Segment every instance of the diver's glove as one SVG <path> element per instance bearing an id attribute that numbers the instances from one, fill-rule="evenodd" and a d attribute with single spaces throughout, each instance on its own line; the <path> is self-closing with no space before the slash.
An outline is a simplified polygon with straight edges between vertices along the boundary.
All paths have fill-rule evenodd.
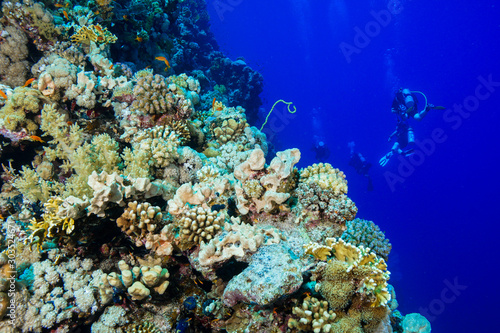
<path id="1" fill-rule="evenodd" d="M 380 166 L 384 167 L 389 161 L 390 159 L 393 155 L 393 151 L 391 151 L 388 153 L 383 157 L 379 160 L 379 162 Z"/>

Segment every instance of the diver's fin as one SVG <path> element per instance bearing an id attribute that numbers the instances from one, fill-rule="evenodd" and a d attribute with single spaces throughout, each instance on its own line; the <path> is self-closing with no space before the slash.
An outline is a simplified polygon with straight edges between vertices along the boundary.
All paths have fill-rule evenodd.
<path id="1" fill-rule="evenodd" d="M 437 110 L 442 110 L 447 109 L 443 106 L 435 106 L 431 108 Z"/>

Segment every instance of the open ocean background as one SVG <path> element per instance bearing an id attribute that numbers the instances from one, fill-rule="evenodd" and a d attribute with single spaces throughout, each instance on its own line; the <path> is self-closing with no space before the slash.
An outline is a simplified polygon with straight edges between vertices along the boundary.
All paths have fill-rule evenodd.
<path id="1" fill-rule="evenodd" d="M 500 196 L 499 118 L 500 92 L 500 3 L 490 0 L 399 1 L 295 0 L 207 0 L 213 30 L 221 49 L 234 60 L 239 56 L 264 75 L 263 110 L 260 124 L 275 101 L 281 99 L 293 102 L 297 109 L 296 115 L 286 115 L 284 104 L 278 104 L 266 127 L 277 150 L 298 147 L 303 153 L 299 168 L 317 162 L 311 149 L 315 134 L 325 139 L 331 153 L 328 162 L 346 172 L 349 185 L 349 195 L 359 207 L 358 217 L 372 220 L 385 231 L 393 246 L 389 261 L 389 268 L 402 313 L 420 312 L 431 321 L 433 332 L 498 332 L 496 321 L 500 291 L 498 286 L 500 221 L 497 212 Z M 400 86 L 424 92 L 431 103 L 448 107 L 443 111 L 433 110 L 420 122 L 412 121 L 417 140 L 429 142 L 435 129 L 441 129 L 445 139 L 413 157 L 414 167 L 407 169 L 396 157 L 383 169 L 377 162 L 393 145 L 386 140 L 395 128 L 396 120 L 390 109 L 394 93 Z M 349 166 L 348 141 L 356 141 L 356 148 L 374 165 L 370 171 L 374 184 L 374 192 L 366 191 L 366 179 Z M 358 46 L 355 53 L 345 56 L 340 45 Z M 453 111 L 456 106 L 465 104 L 462 115 Z M 359 40 L 359 32 L 367 30 L 367 38 Z M 385 9 L 387 15 L 378 24 L 377 19 Z M 387 178 L 393 176 L 399 177 L 391 186 Z M 496 82 L 485 89 L 484 80 Z"/>

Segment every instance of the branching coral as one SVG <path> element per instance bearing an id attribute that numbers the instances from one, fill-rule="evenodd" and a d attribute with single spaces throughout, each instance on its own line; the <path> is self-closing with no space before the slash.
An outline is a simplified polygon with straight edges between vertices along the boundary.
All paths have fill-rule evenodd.
<path id="1" fill-rule="evenodd" d="M 224 214 L 209 210 L 201 207 L 193 208 L 183 213 L 179 221 L 181 228 L 181 237 L 189 242 L 193 242 L 197 244 L 210 241 L 219 230 L 221 230 L 222 223 L 224 222 Z"/>
<path id="2" fill-rule="evenodd" d="M 244 129 L 249 126 L 245 119 L 239 120 L 232 118 L 228 118 L 230 119 L 225 120 L 217 127 L 213 128 L 213 135 L 217 141 L 220 145 L 224 144 L 240 136 L 244 133 Z"/>
<path id="3" fill-rule="evenodd" d="M 334 191 L 327 189 L 322 189 L 318 184 L 314 183 L 307 184 L 300 181 L 297 188 L 295 191 L 298 201 L 297 209 L 303 214 L 311 213 L 324 220 L 336 223 L 342 224 L 355 218 L 355 216 L 358 210 L 353 201 L 345 195 L 336 195 Z"/>
<path id="4" fill-rule="evenodd" d="M 135 177 L 146 177 L 151 175 L 151 167 L 163 168 L 168 166 L 178 154 L 177 149 L 180 145 L 180 141 L 176 132 L 171 130 L 169 126 L 156 126 L 152 128 L 141 130 L 134 136 L 133 140 L 132 149 L 128 148 L 124 149 L 122 156 L 126 166 L 123 174 Z"/>
<path id="5" fill-rule="evenodd" d="M 113 288 L 126 290 L 133 300 L 143 300 L 149 297 L 152 290 L 161 295 L 165 292 L 169 284 L 168 279 L 170 275 L 167 269 L 158 265 L 150 266 L 144 265 L 131 267 L 123 260 L 117 263 L 121 274 L 114 272 L 107 274 L 102 274 L 99 281 L 96 284 L 99 290 L 101 301 L 104 304 L 111 302 L 114 291 Z"/>
<path id="6" fill-rule="evenodd" d="M 199 102 L 199 84 L 188 84 L 192 82 L 186 75 L 177 77 L 173 76 L 166 78 L 160 75 L 154 75 L 146 70 L 142 75 L 138 76 L 133 91 L 135 98 L 131 108 L 145 114 L 165 114 L 169 115 L 175 119 L 188 119 L 193 112 L 193 106 Z"/>
<path id="7" fill-rule="evenodd" d="M 332 323 L 335 321 L 336 315 L 332 310 L 328 311 L 328 302 L 319 300 L 316 298 L 308 296 L 303 301 L 302 305 L 293 308 L 292 313 L 301 319 L 290 318 L 288 322 L 288 328 L 297 328 L 303 331 L 312 331 L 315 333 L 326 332 L 331 332 Z"/>
<path id="8" fill-rule="evenodd" d="M 24 320 L 22 323 L 22 331 L 40 332 L 42 327 L 49 328 L 56 324 L 68 320 L 75 320 L 76 315 L 84 316 L 95 312 L 97 308 L 97 301 L 94 296 L 90 271 L 92 267 L 92 260 L 89 259 L 81 260 L 76 256 L 65 263 L 56 264 L 50 260 L 34 263 L 32 268 L 33 274 L 33 291 L 34 295 L 30 298 L 27 309 L 24 315 Z"/>
<path id="9" fill-rule="evenodd" d="M 162 214 L 160 208 L 156 206 L 153 206 L 147 202 L 139 204 L 135 201 L 128 203 L 128 206 L 120 217 L 116 221 L 118 227 L 135 241 L 136 246 L 141 246 L 145 244 L 146 240 L 145 240 L 148 235 L 154 233 L 162 219 Z"/>
<path id="10" fill-rule="evenodd" d="M 323 189 L 332 191 L 335 196 L 347 193 L 347 182 L 344 173 L 338 169 L 333 168 L 330 164 L 326 163 L 321 163 L 317 164 L 314 164 L 300 171 L 300 180 L 302 183 L 309 184 L 314 183 L 318 185 Z"/>
<path id="11" fill-rule="evenodd" d="M 370 221 L 357 218 L 346 223 L 347 228 L 342 235 L 343 240 L 356 246 L 362 245 L 387 260 L 387 259 L 392 247 L 385 235 L 375 223 Z"/>
<path id="12" fill-rule="evenodd" d="M 46 96 L 53 96 L 58 92 L 68 89 L 76 82 L 77 76 L 77 66 L 73 65 L 70 61 L 55 54 L 52 54 L 47 58 L 42 59 L 33 67 L 38 69 L 34 73 L 40 76 L 37 83 L 37 88 Z"/>

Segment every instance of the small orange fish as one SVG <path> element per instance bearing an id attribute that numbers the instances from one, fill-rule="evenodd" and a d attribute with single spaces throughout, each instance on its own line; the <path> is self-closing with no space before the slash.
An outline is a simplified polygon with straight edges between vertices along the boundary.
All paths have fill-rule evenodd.
<path id="1" fill-rule="evenodd" d="M 98 10 L 94 12 L 94 15 L 99 15 L 100 11 Z"/>
<path id="2" fill-rule="evenodd" d="M 124 15 L 122 16 L 125 21 L 128 21 L 128 15 Z"/>
<path id="3" fill-rule="evenodd" d="M 151 66 L 149 65 L 144 68 L 147 69 L 151 68 Z"/>
<path id="4" fill-rule="evenodd" d="M 168 61 L 165 57 L 161 56 L 157 57 L 155 57 L 155 60 L 162 61 L 166 64 L 166 66 L 165 71 L 166 71 L 171 67 Z"/>
<path id="5" fill-rule="evenodd" d="M 0 96 L 6 100 L 8 99 L 8 97 L 3 90 L 0 89 Z"/>
<path id="6" fill-rule="evenodd" d="M 63 14 L 67 21 L 68 19 L 69 21 L 69 17 L 66 11 L 64 10 L 63 9 Z"/>
<path id="7" fill-rule="evenodd" d="M 109 70 L 112 70 L 114 66 L 115 65 L 111 65 L 109 68 Z"/>
<path id="8" fill-rule="evenodd" d="M 96 26 L 95 24 L 95 28 L 100 32 L 103 33 L 102 27 L 98 24 Z"/>
<path id="9" fill-rule="evenodd" d="M 45 143 L 45 141 L 43 141 L 40 137 L 35 135 L 30 135 L 32 136 L 28 136 L 34 141 L 37 141 L 41 143 Z"/>
<path id="10" fill-rule="evenodd" d="M 143 41 L 143 38 L 139 36 L 136 36 L 135 41 L 136 41 L 140 43 Z"/>
<path id="11" fill-rule="evenodd" d="M 73 122 L 69 121 L 65 122 L 68 123 L 66 124 L 70 126 L 73 125 Z"/>
<path id="12" fill-rule="evenodd" d="M 212 105 L 212 109 L 214 109 L 215 104 L 216 100 L 215 96 L 213 99 Z"/>
<path id="13" fill-rule="evenodd" d="M 62 8 L 66 7 L 62 4 L 58 4 L 60 3 L 53 5 L 58 8 Z"/>
<path id="14" fill-rule="evenodd" d="M 35 79 L 36 78 L 32 78 L 28 80 L 27 80 L 24 85 L 23 87 L 26 87 L 30 85 Z"/>

